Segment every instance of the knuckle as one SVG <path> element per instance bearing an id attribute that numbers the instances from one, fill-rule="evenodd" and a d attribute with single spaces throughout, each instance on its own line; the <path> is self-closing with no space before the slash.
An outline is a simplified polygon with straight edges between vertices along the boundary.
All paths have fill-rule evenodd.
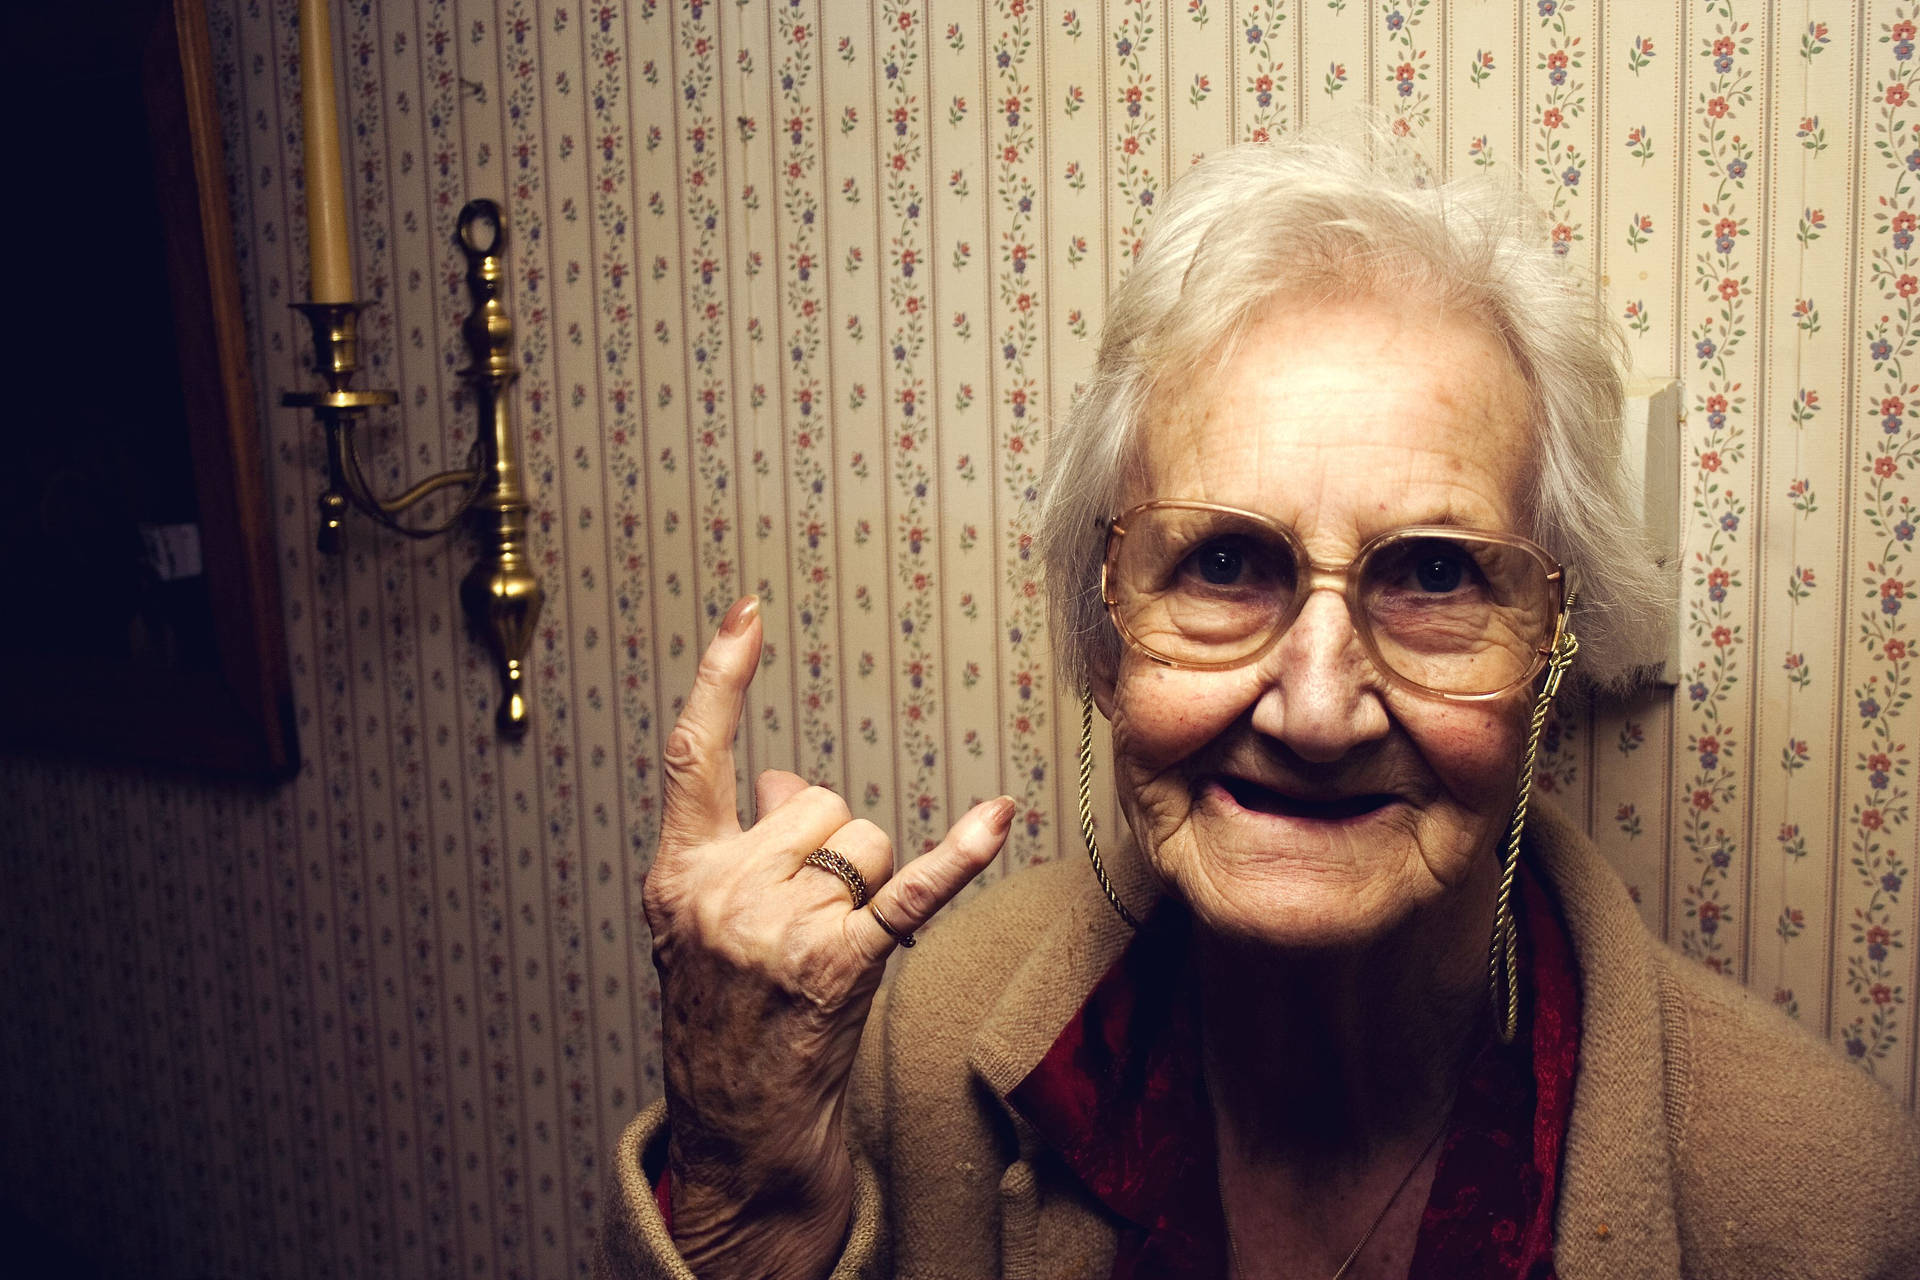
<path id="1" fill-rule="evenodd" d="M 918 923 L 923 923 L 933 915 L 940 905 L 940 894 L 920 875 L 903 875 L 897 879 L 894 888 L 895 899 L 906 914 Z"/>
<path id="2" fill-rule="evenodd" d="M 883 829 L 871 820 L 864 818 L 853 818 L 844 828 L 851 842 L 863 847 L 883 851 L 890 855 L 892 851 L 892 842 Z"/>
<path id="3" fill-rule="evenodd" d="M 852 820 L 852 814 L 845 801 L 838 793 L 829 788 L 817 784 L 807 787 L 805 794 L 810 807 L 817 807 L 823 815 L 831 818 L 838 825 L 843 826 Z"/>
<path id="4" fill-rule="evenodd" d="M 700 734 L 684 718 L 677 722 L 669 734 L 663 747 L 662 761 L 669 779 L 674 779 L 695 769 L 705 755 Z"/>

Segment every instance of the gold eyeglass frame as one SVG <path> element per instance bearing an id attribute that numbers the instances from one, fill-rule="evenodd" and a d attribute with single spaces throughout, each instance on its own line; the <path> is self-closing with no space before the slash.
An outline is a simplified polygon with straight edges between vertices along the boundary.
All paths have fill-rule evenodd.
<path id="1" fill-rule="evenodd" d="M 1567 629 L 1572 595 L 1564 567 L 1542 547 L 1521 535 L 1447 525 L 1414 525 L 1387 530 L 1365 541 L 1353 558 L 1341 565 L 1324 565 L 1312 560 L 1295 531 L 1269 516 L 1224 504 L 1182 499 L 1159 499 L 1140 503 L 1105 521 L 1107 541 L 1100 582 L 1101 599 L 1124 642 L 1148 659 L 1170 669 L 1223 670 L 1258 661 L 1285 636 L 1314 592 L 1337 589 L 1346 603 L 1350 625 L 1372 665 L 1386 680 L 1416 695 L 1454 702 L 1477 702 L 1499 698 L 1532 682 L 1549 663 Z M 1384 547 L 1419 536 L 1511 546 L 1534 557 L 1559 595 L 1559 607 L 1552 633 L 1543 646 L 1536 646 L 1532 663 L 1521 676 L 1493 691 L 1470 693 L 1449 692 L 1419 684 L 1394 669 L 1382 656 L 1358 597 L 1360 575 L 1356 570 Z M 1277 535 L 1306 570 L 1306 586 L 1297 592 L 1264 641 L 1247 654 L 1229 660 L 1206 662 L 1174 660 L 1154 651 L 1129 630 L 1111 590 L 1126 522 L 1139 513 L 1157 508 L 1215 512 L 1247 518 Z"/>

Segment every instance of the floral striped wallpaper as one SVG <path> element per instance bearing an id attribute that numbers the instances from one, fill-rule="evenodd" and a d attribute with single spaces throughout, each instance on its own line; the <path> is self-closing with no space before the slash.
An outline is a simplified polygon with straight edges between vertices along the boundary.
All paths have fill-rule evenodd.
<path id="1" fill-rule="evenodd" d="M 625 1118 L 657 1092 L 655 999 L 636 897 L 656 832 L 660 746 L 719 614 L 744 589 L 767 598 L 770 642 L 743 733 L 742 772 L 783 765 L 835 786 L 917 851 L 972 799 L 1010 790 L 1022 814 L 1003 868 L 1075 853 L 1071 761 L 1078 714 L 1054 679 L 1025 533 L 1044 433 L 1087 372 L 1104 305 L 1171 181 L 1197 155 L 1372 101 L 1453 167 L 1517 167 L 1628 333 L 1637 373 L 1683 383 L 1683 659 L 1678 688 L 1563 716 L 1541 782 L 1584 821 L 1633 886 L 1649 923 L 1690 955 L 1763 993 L 1913 1105 L 1916 1083 L 1914 589 L 1920 394 L 1920 130 L 1913 3 L 1335 0 L 680 0 L 356 1 L 336 9 L 360 289 L 371 297 L 371 383 L 400 389 L 403 412 L 378 420 L 378 481 L 385 489 L 462 459 L 473 429 L 456 380 L 464 299 L 450 221 L 470 195 L 506 205 L 536 555 L 551 598 L 535 647 L 533 736 L 513 747 L 493 737 L 494 675 L 462 630 L 454 592 L 465 561 L 354 526 L 343 558 L 313 554 L 318 438 L 276 395 L 306 382 L 291 301 L 306 288 L 292 0 L 209 0 L 305 760 L 297 781 L 268 794 L 148 773 L 0 761 L 8 882 L 1 1166 L 8 1200 L 122 1268 L 194 1276 L 583 1276 L 607 1192 L 607 1154 Z"/>

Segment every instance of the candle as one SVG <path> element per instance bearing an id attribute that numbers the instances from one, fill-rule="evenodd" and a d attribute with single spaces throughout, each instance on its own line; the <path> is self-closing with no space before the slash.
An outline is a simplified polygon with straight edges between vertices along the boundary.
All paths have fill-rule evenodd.
<path id="1" fill-rule="evenodd" d="M 299 0 L 300 70 L 309 241 L 311 260 L 311 300 L 318 302 L 347 302 L 355 299 L 338 124 L 330 22 L 325 0 Z"/>

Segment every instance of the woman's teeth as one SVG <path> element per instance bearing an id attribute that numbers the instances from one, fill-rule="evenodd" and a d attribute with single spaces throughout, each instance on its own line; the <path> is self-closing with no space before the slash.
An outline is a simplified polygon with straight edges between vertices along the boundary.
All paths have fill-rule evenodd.
<path id="1" fill-rule="evenodd" d="M 1224 777 L 1220 779 L 1224 788 L 1237 804 L 1248 810 L 1280 816 L 1326 819 L 1346 818 L 1368 813 L 1390 802 L 1392 797 L 1377 792 L 1322 799 L 1284 793 L 1244 778 Z"/>

